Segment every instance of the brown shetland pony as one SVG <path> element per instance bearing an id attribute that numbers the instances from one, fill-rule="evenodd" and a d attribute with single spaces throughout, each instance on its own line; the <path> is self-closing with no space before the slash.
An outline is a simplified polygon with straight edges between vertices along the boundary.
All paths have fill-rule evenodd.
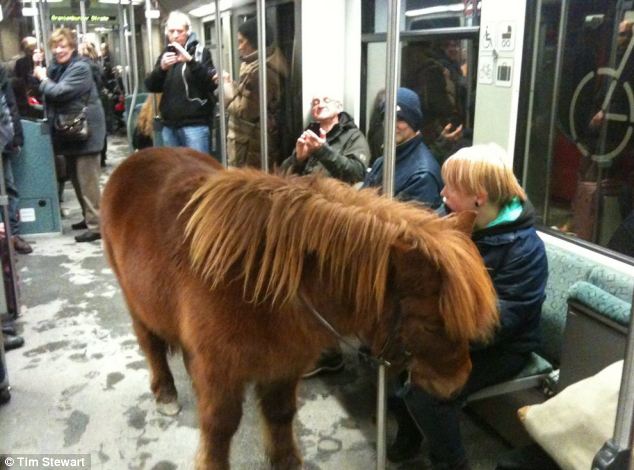
<path id="1" fill-rule="evenodd" d="M 410 352 L 407 364 L 416 385 L 445 398 L 462 387 L 470 371 L 468 341 L 488 338 L 498 321 L 494 291 L 481 259 L 468 234 L 474 215 L 467 213 L 445 220 L 416 206 L 377 196 L 373 191 L 358 191 L 332 179 L 283 177 L 246 169 L 223 170 L 211 157 L 188 149 L 146 149 L 128 158 L 113 173 L 103 193 L 102 213 L 104 245 L 127 301 L 140 346 L 147 357 L 151 373 L 151 387 L 160 410 L 168 414 L 178 412 L 177 393 L 166 358 L 169 347 L 181 348 L 197 394 L 201 437 L 196 468 L 220 470 L 229 468 L 230 441 L 240 422 L 246 383 L 255 382 L 264 423 L 267 456 L 275 469 L 300 468 L 301 460 L 292 432 L 298 380 L 323 349 L 333 343 L 333 337 L 307 310 L 299 298 L 304 295 L 342 335 L 359 334 L 377 354 L 392 331 L 396 330 L 393 350 Z"/>

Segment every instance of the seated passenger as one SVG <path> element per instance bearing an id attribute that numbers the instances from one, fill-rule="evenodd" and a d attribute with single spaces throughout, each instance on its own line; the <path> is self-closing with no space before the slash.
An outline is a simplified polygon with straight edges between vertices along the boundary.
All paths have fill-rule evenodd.
<path id="1" fill-rule="evenodd" d="M 483 388 L 511 378 L 521 371 L 540 342 L 539 325 L 548 271 L 545 248 L 534 227 L 535 217 L 533 208 L 506 162 L 508 157 L 502 148 L 494 144 L 486 144 L 461 149 L 444 163 L 442 171 L 445 186 L 441 193 L 447 210 L 454 212 L 468 210 L 477 212 L 472 239 L 476 244 L 490 273 L 497 294 L 500 313 L 500 325 L 493 338 L 485 344 L 473 344 L 471 348 L 472 371 L 466 385 L 456 398 L 449 400 L 440 400 L 412 384 L 402 388 L 400 398 L 390 398 L 390 404 L 399 424 L 396 440 L 388 450 L 388 458 L 393 461 L 402 461 L 412 457 L 417 453 L 423 433 L 429 444 L 429 456 L 435 468 L 450 469 L 469 469 L 460 433 L 460 412 L 464 399 L 469 395 Z"/>
<path id="2" fill-rule="evenodd" d="M 394 197 L 403 200 L 417 200 L 435 209 L 441 205 L 440 192 L 443 186 L 439 164 L 423 141 L 420 129 L 423 116 L 418 95 L 408 88 L 399 88 L 397 92 L 397 115 L 395 139 L 396 143 L 396 149 L 394 183 Z M 383 167 L 384 157 L 380 157 L 374 163 L 364 182 L 363 187 L 371 187 L 382 186 L 383 180 Z"/>
<path id="3" fill-rule="evenodd" d="M 355 183 L 364 179 L 365 174 L 370 154 L 369 146 L 363 134 L 354 123 L 352 117 L 342 110 L 342 102 L 331 97 L 324 95 L 312 98 L 311 107 L 311 115 L 314 120 L 298 138 L 293 154 L 282 163 L 282 170 L 302 175 L 320 172 L 327 176 L 333 177 L 349 183 Z"/>

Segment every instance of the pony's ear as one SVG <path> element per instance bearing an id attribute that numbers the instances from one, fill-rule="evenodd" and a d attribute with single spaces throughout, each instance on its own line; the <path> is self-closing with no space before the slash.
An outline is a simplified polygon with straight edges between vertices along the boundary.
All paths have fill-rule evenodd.
<path id="1" fill-rule="evenodd" d="M 448 224 L 455 229 L 463 232 L 467 234 L 467 235 L 471 235 L 473 230 L 474 224 L 477 214 L 477 212 L 473 211 L 463 211 L 456 213 L 452 213 L 442 218 L 450 223 Z"/>

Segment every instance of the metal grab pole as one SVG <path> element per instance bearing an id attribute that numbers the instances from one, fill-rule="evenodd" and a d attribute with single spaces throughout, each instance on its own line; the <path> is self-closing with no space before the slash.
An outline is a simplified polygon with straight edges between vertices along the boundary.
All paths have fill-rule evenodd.
<path id="1" fill-rule="evenodd" d="M 630 312 L 630 321 L 624 361 L 613 437 L 607 441 L 595 456 L 592 465 L 592 470 L 634 470 L 633 446 L 632 446 L 634 422 L 634 295 L 633 297 Z"/>
<path id="2" fill-rule="evenodd" d="M 218 84 L 219 110 L 220 115 L 219 122 L 220 129 L 219 138 L 220 153 L 222 165 L 226 168 L 228 167 L 226 143 L 226 121 L 225 98 L 224 94 L 223 61 L 222 28 L 222 22 L 221 13 L 219 7 L 219 0 L 214 0 L 216 16 L 216 29 L 217 59 L 216 68 L 219 79 Z"/>
<path id="3" fill-rule="evenodd" d="M 260 134 L 261 156 L 261 170 L 267 173 L 269 169 L 268 154 L 268 139 L 267 132 L 268 128 L 267 111 L 267 75 L 266 52 L 266 15 L 265 0 L 258 0 L 257 5 L 257 29 L 258 33 L 259 89 L 259 96 Z"/>
<path id="4" fill-rule="evenodd" d="M 86 17 L 85 0 L 80 0 L 80 7 L 81 29 L 81 41 L 79 42 L 85 42 L 85 38 L 87 33 L 87 22 Z"/>
<path id="5" fill-rule="evenodd" d="M 131 135 L 132 137 L 134 130 L 132 127 L 134 110 L 135 109 L 138 91 L 138 66 L 136 40 L 136 31 L 134 7 L 132 1 L 130 1 L 129 6 L 130 29 L 131 39 L 130 37 L 132 60 L 131 59 L 132 69 L 132 85 L 133 89 L 132 94 L 132 98 L 130 102 L 130 109 L 127 110 L 128 113 L 126 126 L 128 138 L 129 152 L 133 151 Z"/>
<path id="6" fill-rule="evenodd" d="M 41 26 L 41 12 L 40 8 L 36 6 L 35 0 L 31 0 L 31 7 L 35 13 L 33 17 L 33 21 L 34 31 L 36 39 L 36 49 L 44 48 L 41 41 L 42 37 Z"/>
<path id="7" fill-rule="evenodd" d="M 567 28 L 568 0 L 562 0 L 561 4 L 557 52 L 556 57 L 555 73 L 553 85 L 553 91 L 551 105 L 548 138 L 546 176 L 546 190 L 544 202 L 543 222 L 547 225 L 550 211 L 550 201 L 551 187 L 552 168 L 556 120 L 558 112 L 559 88 L 561 81 L 563 62 L 563 53 L 565 42 L 565 35 Z"/>
<path id="8" fill-rule="evenodd" d="M 152 70 L 154 62 L 153 44 L 152 33 L 152 19 L 150 15 L 151 9 L 152 11 L 151 0 L 145 0 L 145 5 L 146 27 L 147 31 L 148 45 L 149 69 Z M 157 102 L 157 98 L 155 92 L 152 95 L 153 104 L 154 116 L 158 115 Z"/>
<path id="9" fill-rule="evenodd" d="M 396 147 L 395 140 L 396 108 L 396 93 L 399 80 L 399 56 L 400 0 L 391 0 L 388 4 L 388 17 L 387 40 L 386 44 L 387 54 L 385 108 L 385 131 L 383 173 L 383 193 L 388 197 L 393 197 L 393 185 Z M 384 469 L 386 464 L 386 409 L 387 393 L 386 368 L 385 364 L 380 364 L 378 371 L 377 409 L 377 469 Z"/>

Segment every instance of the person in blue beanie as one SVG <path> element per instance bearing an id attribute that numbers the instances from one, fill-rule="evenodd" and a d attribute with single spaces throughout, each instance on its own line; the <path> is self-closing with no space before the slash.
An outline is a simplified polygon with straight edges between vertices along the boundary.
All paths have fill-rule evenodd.
<path id="1" fill-rule="evenodd" d="M 443 187 L 440 166 L 424 142 L 420 131 L 423 115 L 419 98 L 415 91 L 402 87 L 397 90 L 397 104 L 395 136 L 396 146 L 396 153 L 394 179 L 394 197 L 404 201 L 412 200 L 420 202 L 433 209 L 439 208 L 441 201 L 440 191 Z M 362 187 L 383 187 L 383 173 L 384 155 L 376 160 L 366 177 Z"/>

